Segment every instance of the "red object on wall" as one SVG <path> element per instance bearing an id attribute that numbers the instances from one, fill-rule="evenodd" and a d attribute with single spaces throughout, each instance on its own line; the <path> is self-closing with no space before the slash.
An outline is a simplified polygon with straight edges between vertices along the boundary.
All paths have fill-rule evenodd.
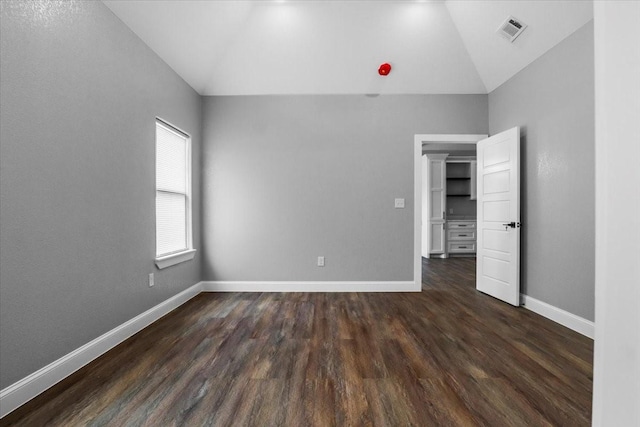
<path id="1" fill-rule="evenodd" d="M 388 63 L 384 63 L 379 67 L 378 72 L 381 76 L 385 76 L 389 74 L 391 70 L 391 65 Z"/>

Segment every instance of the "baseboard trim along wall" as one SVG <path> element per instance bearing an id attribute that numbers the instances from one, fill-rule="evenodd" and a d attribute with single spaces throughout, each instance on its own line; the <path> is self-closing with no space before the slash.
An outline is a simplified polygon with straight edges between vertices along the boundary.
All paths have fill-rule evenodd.
<path id="1" fill-rule="evenodd" d="M 549 304 L 523 294 L 521 294 L 522 305 L 526 308 L 538 314 L 592 339 L 594 338 L 594 322 L 585 319 Z"/>
<path id="2" fill-rule="evenodd" d="M 203 281 L 202 286 L 202 292 L 421 292 L 421 284 L 416 285 L 415 281 Z"/>
<path id="3" fill-rule="evenodd" d="M 56 384 L 125 340 L 154 322 L 200 293 L 203 286 L 200 282 L 144 312 L 68 354 L 33 373 L 19 381 L 0 391 L 0 419 L 6 415 Z"/>

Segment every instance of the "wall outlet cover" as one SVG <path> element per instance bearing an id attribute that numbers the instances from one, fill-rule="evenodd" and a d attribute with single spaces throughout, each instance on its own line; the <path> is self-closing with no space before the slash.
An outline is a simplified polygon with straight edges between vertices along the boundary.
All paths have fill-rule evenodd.
<path id="1" fill-rule="evenodd" d="M 405 199 L 403 198 L 396 198 L 395 201 L 395 208 L 405 208 Z"/>
<path id="2" fill-rule="evenodd" d="M 325 257 L 323 256 L 319 256 L 317 260 L 317 266 L 322 267 L 326 266 L 325 265 Z"/>
<path id="3" fill-rule="evenodd" d="M 153 287 L 155 283 L 154 282 L 154 273 L 150 273 L 148 277 L 148 283 L 149 287 Z"/>

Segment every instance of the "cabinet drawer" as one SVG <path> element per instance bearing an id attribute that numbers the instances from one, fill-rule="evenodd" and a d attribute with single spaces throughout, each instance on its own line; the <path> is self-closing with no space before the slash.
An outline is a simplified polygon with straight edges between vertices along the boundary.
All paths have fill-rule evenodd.
<path id="1" fill-rule="evenodd" d="M 476 231 L 474 228 L 468 229 L 461 228 L 452 229 L 448 230 L 448 239 L 452 241 L 461 240 L 476 240 Z"/>
<path id="2" fill-rule="evenodd" d="M 448 229 L 475 229 L 476 227 L 476 222 L 474 221 L 448 221 Z"/>
<path id="3" fill-rule="evenodd" d="M 476 242 L 450 242 L 448 245 L 448 253 L 476 253 Z"/>

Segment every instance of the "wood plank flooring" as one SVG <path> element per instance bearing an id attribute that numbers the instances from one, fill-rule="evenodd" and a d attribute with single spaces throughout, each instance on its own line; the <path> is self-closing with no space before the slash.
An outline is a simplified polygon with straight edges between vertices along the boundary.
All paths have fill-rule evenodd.
<path id="1" fill-rule="evenodd" d="M 43 426 L 202 426 L 577 426 L 590 424 L 591 410 L 593 341 L 524 309 L 514 308 L 474 290 L 475 259 L 469 258 L 423 260 L 423 292 L 417 293 L 203 293 L 1 420 L 0 425 Z"/>

